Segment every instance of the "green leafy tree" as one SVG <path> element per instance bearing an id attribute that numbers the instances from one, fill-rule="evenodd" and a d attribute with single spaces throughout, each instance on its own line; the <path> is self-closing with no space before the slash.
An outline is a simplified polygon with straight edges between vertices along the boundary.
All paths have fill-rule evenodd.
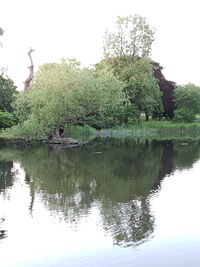
<path id="1" fill-rule="evenodd" d="M 136 61 L 134 65 L 132 66 L 125 67 L 123 74 L 123 80 L 127 81 L 126 91 L 132 104 L 136 106 L 140 113 L 144 113 L 146 117 L 146 120 L 148 120 L 150 115 L 155 111 L 161 112 L 163 108 L 161 98 L 161 93 L 157 81 L 153 75 L 153 67 L 151 63 L 148 59 L 141 59 Z"/>
<path id="2" fill-rule="evenodd" d="M 111 58 L 109 59 L 103 59 L 100 63 L 96 64 L 96 70 L 108 69 L 113 72 L 113 74 L 126 84 L 124 90 L 132 106 L 131 109 L 128 107 L 126 115 L 126 123 L 129 117 L 133 117 L 139 119 L 141 113 L 145 114 L 147 120 L 152 113 L 156 111 L 161 113 L 163 109 L 161 97 L 162 93 L 161 93 L 159 88 L 157 79 L 153 75 L 154 70 L 150 60 L 145 58 L 141 58 L 136 60 L 132 64 L 130 59 L 118 58 Z M 130 110 L 135 110 L 131 115 Z"/>
<path id="3" fill-rule="evenodd" d="M 15 99 L 16 93 L 17 95 L 16 87 L 13 82 L 12 80 L 7 77 L 6 78 L 2 75 L 0 75 L 0 129 L 8 128 L 14 125 L 15 121 L 14 115 L 11 113 L 13 110 L 12 104 Z"/>
<path id="4" fill-rule="evenodd" d="M 151 46 L 154 40 L 155 30 L 150 27 L 145 18 L 139 15 L 132 15 L 124 17 L 117 17 L 116 26 L 116 30 L 113 32 L 106 31 L 104 38 L 104 54 L 105 58 L 125 57 L 126 59 L 130 58 L 132 62 L 137 57 L 149 57 L 151 50 Z"/>
<path id="5" fill-rule="evenodd" d="M 189 84 L 182 86 L 178 86 L 175 91 L 175 101 L 177 108 L 175 111 L 175 114 L 174 121 L 179 122 L 194 122 L 196 117 L 196 115 L 200 113 L 200 104 L 199 106 L 200 100 L 200 87 L 196 86 L 193 84 Z"/>
<path id="6" fill-rule="evenodd" d="M 87 69 L 81 69 L 78 63 L 74 60 L 62 60 L 61 64 L 54 63 L 48 64 L 44 64 L 37 73 L 33 84 L 30 91 L 23 96 L 23 98 L 18 98 L 16 102 L 16 111 L 20 124 L 20 129 L 18 133 L 24 137 L 43 138 L 47 136 L 60 137 L 61 133 L 60 130 L 67 126 L 88 124 L 92 126 L 98 124 L 102 127 L 111 120 L 114 124 L 117 119 L 116 114 L 124 105 L 127 99 L 123 91 L 124 83 L 120 81 L 110 72 L 100 71 L 95 73 Z"/>
<path id="7" fill-rule="evenodd" d="M 13 110 L 12 103 L 14 100 L 17 93 L 16 89 L 17 87 L 15 86 L 13 81 L 9 78 L 2 75 L 0 75 L 0 110 L 5 111 L 12 112 Z"/>
<path id="8" fill-rule="evenodd" d="M 161 95 L 158 83 L 154 76 L 154 72 L 152 64 L 149 58 L 151 50 L 151 46 L 154 40 L 154 36 L 155 32 L 153 28 L 150 27 L 145 18 L 138 15 L 122 17 L 117 17 L 116 30 L 112 32 L 106 32 L 104 38 L 104 59 L 100 63 L 96 65 L 96 69 L 107 67 L 113 70 L 113 73 L 121 80 L 126 83 L 125 91 L 132 105 L 132 110 L 135 110 L 134 115 L 139 119 L 141 113 L 145 113 L 146 119 L 147 121 L 150 115 L 156 111 L 161 113 L 163 108 L 162 106 Z M 126 118 L 126 123 L 130 114 L 130 109 L 127 109 L 128 112 Z"/>

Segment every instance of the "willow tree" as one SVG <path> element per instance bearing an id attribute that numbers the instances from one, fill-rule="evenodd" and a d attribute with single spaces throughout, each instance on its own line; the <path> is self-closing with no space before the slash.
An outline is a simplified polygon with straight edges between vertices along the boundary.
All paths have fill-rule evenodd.
<path id="1" fill-rule="evenodd" d="M 21 122 L 22 128 L 22 136 L 34 138 L 42 139 L 48 136 L 52 138 L 62 137 L 63 129 L 70 125 L 85 124 L 93 125 L 95 123 L 104 122 L 110 119 L 115 120 L 115 116 L 123 106 L 127 99 L 123 91 L 124 83 L 120 81 L 113 74 L 108 71 L 103 71 L 96 73 L 87 69 L 81 69 L 78 64 L 74 61 L 63 60 L 61 63 L 54 63 L 44 64 L 35 75 L 35 78 L 30 90 L 23 99 L 17 100 L 16 111 Z M 30 110 L 27 117 L 26 110 Z"/>

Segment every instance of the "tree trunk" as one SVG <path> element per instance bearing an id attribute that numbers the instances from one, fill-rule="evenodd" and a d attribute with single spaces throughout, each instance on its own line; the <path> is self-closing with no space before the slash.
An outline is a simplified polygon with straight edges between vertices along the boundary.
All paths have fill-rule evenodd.
<path id="1" fill-rule="evenodd" d="M 57 127 L 54 131 L 54 136 L 58 138 L 59 138 L 63 137 L 64 133 L 64 128 L 61 126 Z"/>
<path id="2" fill-rule="evenodd" d="M 58 126 L 58 127 L 54 129 L 50 134 L 49 132 L 48 139 L 49 140 L 54 140 L 52 139 L 62 138 L 64 134 L 64 128 L 62 126 Z"/>
<path id="3" fill-rule="evenodd" d="M 149 117 L 148 113 L 145 112 L 145 121 L 149 121 Z"/>
<path id="4" fill-rule="evenodd" d="M 27 68 L 29 68 L 29 74 L 27 78 L 24 82 L 24 91 L 27 92 L 28 92 L 30 88 L 30 84 L 34 76 L 34 67 L 32 58 L 31 53 L 34 51 L 31 47 L 30 49 L 27 54 L 28 54 L 28 57 L 29 55 L 31 65 Z"/>

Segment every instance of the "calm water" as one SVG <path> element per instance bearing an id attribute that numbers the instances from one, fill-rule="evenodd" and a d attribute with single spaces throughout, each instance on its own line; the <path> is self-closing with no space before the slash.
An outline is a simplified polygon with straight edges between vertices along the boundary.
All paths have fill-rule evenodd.
<path id="1" fill-rule="evenodd" d="M 184 267 L 200 266 L 200 141 L 144 141 L 130 138 L 122 140 L 106 138 L 97 139 L 82 147 L 69 149 L 42 145 L 28 146 L 0 145 L 0 266 L 68 266 L 72 267 L 93 266 L 116 267 L 120 266 L 153 267 L 177 266 Z"/>

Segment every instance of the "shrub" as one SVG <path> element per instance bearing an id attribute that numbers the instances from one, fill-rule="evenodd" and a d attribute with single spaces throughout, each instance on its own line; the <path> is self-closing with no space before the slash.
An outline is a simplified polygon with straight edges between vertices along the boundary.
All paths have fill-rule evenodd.
<path id="1" fill-rule="evenodd" d="M 15 123 L 15 119 L 12 113 L 5 111 L 0 111 L 0 129 L 3 129 L 12 127 Z"/>

